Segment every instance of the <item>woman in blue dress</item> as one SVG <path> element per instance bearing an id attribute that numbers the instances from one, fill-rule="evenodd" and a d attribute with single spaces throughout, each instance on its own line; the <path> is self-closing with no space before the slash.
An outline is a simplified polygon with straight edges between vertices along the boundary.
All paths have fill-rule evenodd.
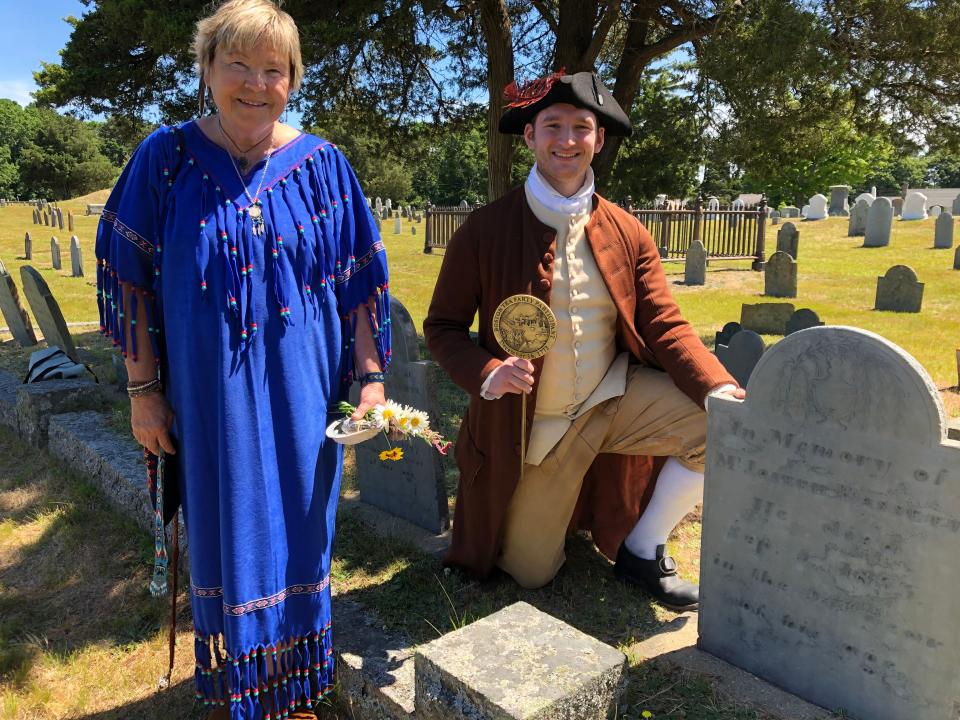
<path id="1" fill-rule="evenodd" d="M 143 142 L 123 172 L 107 204 L 97 237 L 98 289 L 102 328 L 123 351 L 129 375 L 133 434 L 148 451 L 167 454 L 166 465 L 176 468 L 190 551 L 197 696 L 218 716 L 247 720 L 314 716 L 300 713 L 328 693 L 334 679 L 330 626 L 330 559 L 343 449 L 324 437 L 334 406 L 356 378 L 362 385 L 358 414 L 384 400 L 382 377 L 390 357 L 387 269 L 384 250 L 357 180 L 342 153 L 333 145 L 278 122 L 303 73 L 297 29 L 290 17 L 268 0 L 232 0 L 198 23 L 194 48 L 203 83 L 210 91 L 219 113 L 177 126 L 160 128 Z"/>

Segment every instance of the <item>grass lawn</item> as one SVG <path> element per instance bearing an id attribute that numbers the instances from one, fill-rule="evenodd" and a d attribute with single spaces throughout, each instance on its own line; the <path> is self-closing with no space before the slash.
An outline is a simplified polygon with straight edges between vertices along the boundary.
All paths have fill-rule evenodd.
<path id="1" fill-rule="evenodd" d="M 164 607 L 145 593 L 151 565 L 151 542 L 146 535 L 106 510 L 96 492 L 66 468 L 0 430 L 0 719 L 69 718 L 104 719 L 185 717 L 193 701 L 189 609 L 181 602 L 178 662 L 171 691 L 155 696 L 156 681 L 165 666 Z M 502 577 L 478 584 L 457 572 L 444 572 L 436 561 L 397 541 L 383 540 L 356 518 L 341 514 L 333 568 L 334 590 L 375 607 L 386 625 L 421 643 L 522 599 L 629 653 L 630 645 L 667 628 L 678 617 L 614 581 L 609 564 L 584 536 L 570 539 L 567 563 L 553 583 L 539 591 L 524 591 Z M 960 416 L 960 397 L 946 389 L 957 384 L 955 349 L 960 346 L 960 271 L 951 271 L 953 251 L 932 251 L 933 220 L 895 224 L 891 246 L 864 250 L 860 238 L 847 238 L 845 218 L 800 224 L 799 307 L 813 308 L 825 322 L 863 327 L 889 338 L 915 356 L 934 378 L 951 416 Z M 717 697 L 711 679 L 632 659 L 628 687 L 619 715 L 634 720 L 646 709 L 657 719 L 766 720 L 764 716 Z M 69 321 L 95 321 L 92 248 L 96 218 L 76 218 L 90 278 L 76 279 L 49 269 L 49 229 L 32 226 L 29 207 L 0 208 L 0 257 L 18 284 L 25 231 L 34 237 L 34 265 L 42 271 Z M 666 264 L 677 301 L 708 344 L 725 322 L 739 319 L 741 303 L 762 302 L 762 276 L 740 261 L 710 269 L 705 287 L 686 288 L 681 263 Z M 392 269 L 391 287 L 421 329 L 443 253 L 422 254 L 424 224 L 404 223 L 402 235 L 393 235 L 393 222 L 382 225 Z M 877 275 L 901 262 L 912 266 L 926 286 L 923 312 L 917 316 L 872 311 Z M 700 519 L 692 516 L 671 538 L 671 548 L 688 579 L 699 576 Z M 444 409 L 440 430 L 453 437 L 464 405 L 462 394 L 449 384 L 439 388 Z M 0 345 L 0 366 L 22 375 L 26 354 L 10 342 Z M 77 337 L 87 356 L 105 366 L 109 351 L 93 332 Z M 348 455 L 344 486 L 354 487 L 352 464 Z M 451 497 L 457 474 L 448 461 Z M 768 226 L 768 247 L 775 247 L 775 228 Z M 77 202 L 61 204 L 64 210 L 83 207 Z M 70 234 L 58 235 L 63 247 Z M 117 424 L 127 422 L 119 410 Z"/>

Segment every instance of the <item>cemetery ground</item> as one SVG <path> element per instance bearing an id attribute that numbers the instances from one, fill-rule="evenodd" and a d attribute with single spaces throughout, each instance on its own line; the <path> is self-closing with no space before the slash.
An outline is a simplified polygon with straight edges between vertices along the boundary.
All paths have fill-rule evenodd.
<path id="1" fill-rule="evenodd" d="M 65 466 L 0 431 L 0 718 L 84 718 L 88 720 L 183 717 L 192 702 L 192 664 L 189 606 L 180 590 L 177 663 L 170 689 L 158 695 L 153 691 L 167 661 L 166 632 L 170 605 L 153 600 L 146 591 L 152 564 L 152 539 L 111 511 L 93 488 Z M 425 642 L 521 599 L 624 651 L 630 659 L 629 684 L 618 715 L 632 720 L 648 710 L 656 718 L 764 720 L 768 717 L 718 694 L 713 679 L 637 658 L 630 650 L 636 642 L 684 624 L 685 617 L 666 611 L 614 580 L 609 564 L 583 536 L 568 542 L 568 562 L 553 583 L 537 591 L 524 591 L 501 576 L 480 584 L 455 571 L 446 573 L 435 559 L 400 541 L 381 537 L 356 516 L 341 512 L 332 574 L 335 593 L 358 600 L 375 611 L 386 629 L 404 632 L 415 643 Z M 952 271 L 953 250 L 933 250 L 933 220 L 895 223 L 890 247 L 863 250 L 861 238 L 846 238 L 846 218 L 799 223 L 799 294 L 791 303 L 815 310 L 826 323 L 852 325 L 875 331 L 913 354 L 933 377 L 951 417 L 960 416 L 960 396 L 949 389 L 958 383 L 955 350 L 960 344 L 960 271 Z M 79 280 L 49 268 L 49 235 L 69 242 L 69 233 L 33 225 L 26 205 L 0 209 L 0 258 L 18 284 L 25 231 L 35 240 L 33 265 L 43 274 L 69 322 L 91 322 L 90 328 L 72 327 L 80 351 L 108 375 L 110 349 L 92 330 L 96 321 L 92 251 L 97 217 L 82 217 L 82 203 L 60 203 L 74 212 L 89 275 Z M 741 304 L 776 300 L 762 297 L 764 277 L 739 260 L 710 266 L 705 287 L 684 288 L 682 262 L 666 265 L 678 303 L 709 346 L 724 323 L 739 319 Z M 383 223 L 383 234 L 391 262 L 391 287 L 421 329 L 443 251 L 422 254 L 424 225 L 404 222 L 402 234 L 394 236 L 392 223 Z M 877 277 L 895 264 L 910 264 L 926 287 L 920 315 L 872 311 Z M 671 540 L 671 549 L 688 579 L 699 575 L 700 519 L 690 516 Z M 454 438 L 465 400 L 455 387 L 441 387 L 441 432 Z M 28 353 L 11 342 L 0 343 L 0 365 L 22 377 Z M 356 488 L 350 454 L 345 463 L 344 492 Z M 448 489 L 452 504 L 456 475 L 451 458 L 447 464 Z M 114 425 L 127 426 L 125 402 L 119 401 Z M 321 716 L 349 716 L 343 706 L 329 706 Z M 767 225 L 768 255 L 776 247 L 776 228 Z"/>

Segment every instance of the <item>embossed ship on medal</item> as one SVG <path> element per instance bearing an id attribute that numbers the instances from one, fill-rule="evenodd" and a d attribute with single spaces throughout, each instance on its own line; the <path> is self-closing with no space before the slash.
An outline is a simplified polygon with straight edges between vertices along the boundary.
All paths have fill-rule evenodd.
<path id="1" fill-rule="evenodd" d="M 544 356 L 553 346 L 557 337 L 557 323 L 556 318 L 549 306 L 541 300 L 531 295 L 517 294 L 509 297 L 502 301 L 495 311 L 493 318 L 493 331 L 498 344 L 510 355 L 524 359 L 531 360 Z M 520 479 L 523 480 L 523 466 L 525 462 L 526 446 L 526 431 L 525 426 L 527 393 L 521 393 L 521 434 Z"/>

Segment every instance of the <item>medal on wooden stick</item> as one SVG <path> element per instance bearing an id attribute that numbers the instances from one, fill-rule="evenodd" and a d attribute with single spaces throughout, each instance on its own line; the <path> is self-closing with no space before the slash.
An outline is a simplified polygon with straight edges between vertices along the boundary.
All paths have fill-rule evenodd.
<path id="1" fill-rule="evenodd" d="M 557 320 L 549 306 L 541 300 L 529 294 L 518 294 L 509 297 L 500 303 L 493 316 L 493 332 L 498 343 L 509 355 L 524 359 L 531 360 L 544 356 L 553 346 L 557 337 Z M 520 478 L 523 479 L 523 466 L 525 462 L 526 446 L 526 393 L 521 393 L 521 437 Z"/>

